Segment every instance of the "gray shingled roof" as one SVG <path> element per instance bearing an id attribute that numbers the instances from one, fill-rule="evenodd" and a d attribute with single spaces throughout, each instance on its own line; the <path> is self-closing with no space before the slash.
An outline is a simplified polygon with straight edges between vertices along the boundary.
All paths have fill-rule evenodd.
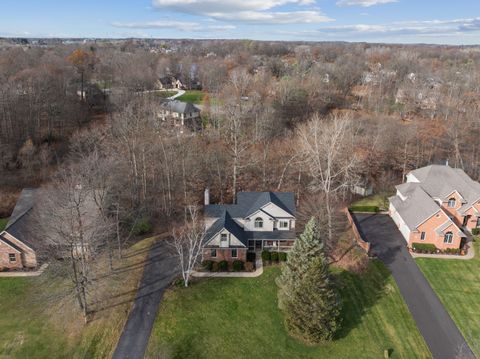
<path id="1" fill-rule="evenodd" d="M 208 229 L 205 238 L 208 240 L 212 238 L 216 234 L 222 230 L 225 229 L 232 234 L 246 246 L 248 246 L 248 241 L 245 236 L 242 228 L 234 221 L 229 213 L 225 209 L 222 214 L 218 220 L 214 222 L 212 226 Z"/>
<path id="2" fill-rule="evenodd" d="M 27 188 L 22 191 L 10 218 L 10 219 L 5 228 L 5 231 L 30 247 L 34 249 L 34 243 L 30 240 L 31 236 L 30 230 L 31 232 L 30 224 L 31 220 L 30 215 L 34 204 L 35 194 L 37 193 L 37 189 Z"/>
<path id="3" fill-rule="evenodd" d="M 439 211 L 440 207 L 420 186 L 416 186 L 411 192 L 407 199 L 403 201 L 397 196 L 391 197 L 390 201 L 403 219 L 410 230 L 415 230 L 416 227 L 435 213 Z"/>
<path id="4" fill-rule="evenodd" d="M 237 204 L 222 204 L 206 205 L 204 211 L 206 216 L 212 218 L 219 218 L 222 214 L 224 210 L 227 210 L 233 218 L 247 218 L 249 214 L 252 214 L 267 204 L 271 202 L 275 204 L 293 216 L 295 216 L 296 210 L 294 195 L 292 192 L 240 192 L 237 196 Z"/>
<path id="5" fill-rule="evenodd" d="M 432 197 L 439 198 L 443 200 L 453 192 L 457 190 L 465 200 L 465 204 L 471 205 L 476 201 L 480 199 L 480 184 L 474 181 L 461 169 L 454 169 L 447 165 L 431 165 L 413 171 L 411 172 L 421 183 L 422 188 Z"/>
<path id="6" fill-rule="evenodd" d="M 162 106 L 163 107 L 168 110 L 172 112 L 184 114 L 192 113 L 196 112 L 200 112 L 200 109 L 199 109 L 194 105 L 192 103 L 184 102 L 176 100 L 172 100 L 163 103 Z"/>

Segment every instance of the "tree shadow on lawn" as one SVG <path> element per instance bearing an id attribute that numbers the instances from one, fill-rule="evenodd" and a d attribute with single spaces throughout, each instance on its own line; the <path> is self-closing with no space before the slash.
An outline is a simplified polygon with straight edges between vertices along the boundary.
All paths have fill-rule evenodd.
<path id="1" fill-rule="evenodd" d="M 369 308 L 373 307 L 379 299 L 386 295 L 386 285 L 391 274 L 387 268 L 378 260 L 373 260 L 368 266 L 364 273 L 358 274 L 347 271 L 342 271 L 335 276 L 340 288 L 340 293 L 342 301 L 341 317 L 342 321 L 340 330 L 336 334 L 335 339 L 340 339 L 345 337 L 362 322 L 362 318 Z"/>

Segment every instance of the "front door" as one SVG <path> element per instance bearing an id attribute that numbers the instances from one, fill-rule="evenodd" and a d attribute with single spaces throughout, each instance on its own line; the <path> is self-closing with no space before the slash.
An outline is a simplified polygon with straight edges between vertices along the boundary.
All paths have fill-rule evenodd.
<path id="1" fill-rule="evenodd" d="M 255 243 L 255 249 L 262 249 L 262 241 L 260 240 L 256 240 Z"/>
<path id="2" fill-rule="evenodd" d="M 469 215 L 467 215 L 466 217 L 465 215 L 462 226 L 465 227 L 466 227 L 471 216 Z"/>

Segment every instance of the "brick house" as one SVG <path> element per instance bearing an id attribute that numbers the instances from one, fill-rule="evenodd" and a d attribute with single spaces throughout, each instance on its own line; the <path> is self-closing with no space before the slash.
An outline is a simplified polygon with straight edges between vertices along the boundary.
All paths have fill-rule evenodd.
<path id="1" fill-rule="evenodd" d="M 406 183 L 396 186 L 397 191 L 396 195 L 390 198 L 389 212 L 410 247 L 414 243 L 430 243 L 443 250 L 450 248 L 461 248 L 465 244 L 468 232 L 480 226 L 480 183 L 474 181 L 461 169 L 452 168 L 447 165 L 432 165 L 408 172 Z"/>
<path id="2" fill-rule="evenodd" d="M 29 224 L 31 221 L 31 211 L 33 206 L 36 189 L 23 189 L 5 229 L 0 234 L 0 269 L 14 269 L 33 268 L 37 267 L 37 254 L 35 250 L 35 244 L 29 231 Z"/>
<path id="3" fill-rule="evenodd" d="M 295 217 L 296 209 L 293 193 L 273 192 L 240 192 L 237 196 L 237 203 L 225 205 L 221 204 L 213 205 L 209 203 L 209 194 L 207 189 L 205 195 L 205 214 L 206 236 L 202 253 L 203 260 L 221 261 L 225 260 L 230 262 L 236 260 L 246 261 L 247 253 L 265 249 L 275 251 L 288 251 L 293 245 L 296 237 L 295 228 Z"/>

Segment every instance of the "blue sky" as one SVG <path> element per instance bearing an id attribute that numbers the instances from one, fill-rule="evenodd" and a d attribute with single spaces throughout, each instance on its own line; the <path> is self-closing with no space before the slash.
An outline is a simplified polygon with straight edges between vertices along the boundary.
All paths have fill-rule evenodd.
<path id="1" fill-rule="evenodd" d="M 51 37 L 107 37 L 120 38 L 124 37 L 169 38 L 245 38 L 263 40 L 350 41 L 406 43 L 480 44 L 480 0 L 474 0 L 293 0 L 90 0 L 76 1 L 54 0 L 0 0 L 0 36 Z"/>

